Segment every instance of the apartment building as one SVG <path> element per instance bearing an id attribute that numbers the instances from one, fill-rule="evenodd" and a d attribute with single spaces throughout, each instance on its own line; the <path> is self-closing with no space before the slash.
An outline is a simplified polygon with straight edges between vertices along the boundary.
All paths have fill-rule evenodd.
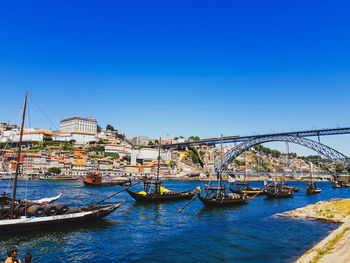
<path id="1" fill-rule="evenodd" d="M 89 116 L 86 118 L 79 116 L 74 116 L 76 117 L 71 117 L 60 121 L 60 132 L 86 132 L 94 134 L 97 134 L 97 120 Z"/>

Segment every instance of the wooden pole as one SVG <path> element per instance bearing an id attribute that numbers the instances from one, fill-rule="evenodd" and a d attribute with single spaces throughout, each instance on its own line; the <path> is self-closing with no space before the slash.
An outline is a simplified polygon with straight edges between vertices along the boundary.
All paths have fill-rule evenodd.
<path id="1" fill-rule="evenodd" d="M 159 139 L 158 157 L 157 172 L 157 176 L 156 178 L 158 182 L 159 179 L 160 165 L 160 155 L 161 141 L 161 136 Z"/>
<path id="2" fill-rule="evenodd" d="M 197 191 L 197 192 L 191 200 L 184 206 L 175 213 L 181 213 L 183 209 L 187 207 L 194 199 L 198 197 L 198 195 L 200 195 L 206 188 L 210 186 L 210 184 L 208 184 L 208 185 L 203 188 L 203 189 L 198 192 L 198 188 Z"/>
<path id="3" fill-rule="evenodd" d="M 125 188 L 115 193 L 100 201 L 94 204 L 89 205 L 88 208 L 91 208 L 99 204 L 112 197 L 132 187 L 143 182 L 142 180 Z"/>
<path id="4" fill-rule="evenodd" d="M 272 182 L 269 184 L 264 188 L 260 190 L 260 191 L 250 198 L 247 200 L 249 201 L 256 197 L 256 196 L 262 192 L 268 187 L 274 183 L 275 182 Z"/>
<path id="5" fill-rule="evenodd" d="M 21 153 L 22 139 L 24 126 L 26 107 L 27 101 L 27 97 L 28 93 L 26 91 L 25 96 L 24 107 L 23 111 L 21 127 L 20 133 L 19 144 L 17 159 L 17 163 L 16 168 L 14 181 L 13 194 L 12 200 L 11 209 L 10 219 L 13 219 L 14 208 L 15 202 L 17 185 L 17 181 L 20 165 L 20 157 Z"/>

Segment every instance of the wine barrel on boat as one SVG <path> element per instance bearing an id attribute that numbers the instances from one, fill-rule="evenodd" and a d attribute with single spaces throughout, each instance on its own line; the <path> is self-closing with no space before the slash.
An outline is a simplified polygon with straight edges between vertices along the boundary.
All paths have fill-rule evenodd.
<path id="1" fill-rule="evenodd" d="M 44 215 L 45 208 L 44 207 L 44 206 L 37 205 L 33 205 L 27 208 L 27 215 L 30 216 L 40 217 Z"/>
<path id="2" fill-rule="evenodd" d="M 48 216 L 53 216 L 57 214 L 57 209 L 55 205 L 49 204 L 44 206 L 45 207 L 44 214 Z"/>
<path id="3" fill-rule="evenodd" d="M 65 214 L 67 213 L 69 209 L 68 206 L 65 205 L 61 203 L 57 204 L 55 204 L 55 206 L 57 210 L 57 214 L 60 215 Z"/>
<path id="4" fill-rule="evenodd" d="M 25 206 L 23 205 L 18 205 L 16 206 L 15 206 L 14 210 L 14 214 L 16 218 L 20 217 L 23 213 L 24 216 L 25 210 Z"/>

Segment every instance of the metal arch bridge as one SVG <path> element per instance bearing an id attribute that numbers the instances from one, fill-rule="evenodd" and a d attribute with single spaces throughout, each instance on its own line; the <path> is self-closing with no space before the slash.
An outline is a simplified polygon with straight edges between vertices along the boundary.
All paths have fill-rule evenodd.
<path id="1" fill-rule="evenodd" d="M 321 155 L 331 160 L 336 161 L 349 162 L 350 160 L 348 157 L 332 148 L 325 145 L 319 142 L 305 138 L 287 134 L 277 134 L 273 135 L 268 135 L 256 137 L 250 139 L 243 142 L 224 154 L 222 160 L 215 162 L 214 167 L 215 173 L 220 173 L 225 170 L 230 163 L 237 157 L 245 151 L 254 146 L 260 144 L 268 142 L 277 141 L 283 141 L 298 144 L 304 146 L 317 152 Z"/>
<path id="2" fill-rule="evenodd" d="M 242 142 L 249 141 L 256 138 L 265 137 L 278 136 L 276 135 L 286 136 L 307 137 L 333 135 L 350 134 L 350 127 L 346 128 L 338 128 L 326 129 L 310 130 L 290 132 L 279 133 L 265 134 L 246 136 L 227 136 L 220 138 L 212 138 L 204 139 L 196 141 L 189 141 L 181 143 L 168 144 L 164 144 L 161 146 L 163 149 L 167 149 L 179 147 L 196 146 L 205 144 L 210 145 L 217 144 L 221 142 L 224 143 L 237 143 Z M 152 147 L 158 147 L 157 145 Z"/>

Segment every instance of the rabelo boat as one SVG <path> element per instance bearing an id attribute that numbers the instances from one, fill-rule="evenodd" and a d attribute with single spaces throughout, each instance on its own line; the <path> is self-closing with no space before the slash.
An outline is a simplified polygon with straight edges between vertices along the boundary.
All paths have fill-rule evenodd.
<path id="1" fill-rule="evenodd" d="M 126 189 L 130 196 L 134 198 L 138 202 L 142 202 L 146 203 L 153 202 L 159 202 L 174 201 L 191 199 L 196 193 L 196 190 L 184 191 L 175 191 L 167 189 L 162 186 L 162 182 L 159 178 L 160 166 L 160 158 L 161 138 L 159 142 L 158 153 L 158 163 L 156 179 L 148 178 L 143 178 L 143 190 L 136 192 Z"/>
<path id="2" fill-rule="evenodd" d="M 57 204 L 39 203 L 31 201 L 21 200 L 16 198 L 17 181 L 20 168 L 20 161 L 22 141 L 23 132 L 27 99 L 27 92 L 25 98 L 18 148 L 16 171 L 15 174 L 13 188 L 13 196 L 9 197 L 7 193 L 0 194 L 0 233 L 8 233 L 32 231 L 37 230 L 41 230 L 46 228 L 50 229 L 54 229 L 74 224 L 81 224 L 101 219 L 110 214 L 121 206 L 125 201 L 112 205 L 96 206 L 96 204 L 81 208 L 76 209 L 70 208 L 63 204 Z"/>

